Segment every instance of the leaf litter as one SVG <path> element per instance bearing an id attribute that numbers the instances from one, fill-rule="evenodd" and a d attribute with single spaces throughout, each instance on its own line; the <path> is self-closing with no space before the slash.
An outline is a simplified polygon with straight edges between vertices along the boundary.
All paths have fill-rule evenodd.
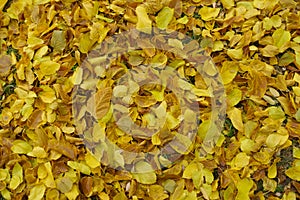
<path id="1" fill-rule="evenodd" d="M 21 0 L 5 0 L 0 2 L 0 78 L 0 199 L 7 199 L 158 199 L 285 199 L 292 200 L 300 198 L 300 158 L 299 154 L 300 122 L 300 40 L 299 34 L 300 20 L 299 2 L 292 0 L 256 0 L 250 1 L 218 0 L 193 0 L 189 1 L 171 0 L 160 1 L 152 0 L 79 1 Z M 80 67 L 89 52 L 106 38 L 132 28 L 148 34 L 153 31 L 155 27 L 164 30 L 174 30 L 196 39 L 213 60 L 221 75 L 227 96 L 227 116 L 222 133 L 215 146 L 204 154 L 199 150 L 209 128 L 210 102 L 211 94 L 202 77 L 178 55 L 156 50 L 149 40 L 141 42 L 142 50 L 128 53 L 120 60 L 111 68 L 106 69 L 101 66 L 95 68 L 99 81 L 89 81 L 82 87 L 86 91 L 97 86 L 97 92 L 90 95 L 87 101 L 97 109 L 86 107 L 72 114 L 71 95 L 73 87 L 78 87 L 86 77 L 87 72 Z M 98 145 L 91 151 L 85 147 L 80 136 L 90 121 L 83 119 L 86 113 L 96 116 L 99 123 L 84 139 L 92 141 L 102 141 L 105 137 L 122 148 L 141 152 L 158 149 L 172 139 L 179 138 L 183 145 L 190 146 L 190 141 L 175 131 L 180 123 L 179 114 L 180 106 L 174 94 L 159 85 L 148 85 L 140 86 L 134 83 L 115 86 L 116 80 L 130 68 L 153 62 L 157 68 L 164 69 L 166 65 L 173 67 L 180 76 L 191 82 L 179 82 L 180 87 L 196 94 L 201 114 L 197 135 L 191 149 L 176 162 L 172 162 L 166 157 L 158 157 L 157 162 L 162 164 L 162 170 L 153 171 L 149 163 L 141 161 L 135 163 L 136 172 L 147 173 L 130 173 L 106 167 L 105 163 L 115 159 L 116 168 L 132 162 L 135 158 L 128 157 L 124 160 L 118 151 L 107 154 L 105 146 Z M 128 112 L 132 121 L 146 127 L 156 126 L 157 118 L 164 115 L 167 125 L 150 138 L 142 132 L 136 139 L 112 125 L 112 106 L 110 102 L 112 95 L 123 100 L 113 107 L 122 112 Z M 193 48 L 192 44 L 186 45 L 175 39 L 170 39 L 167 43 L 177 49 Z M 213 77 L 216 72 L 207 64 L 207 73 Z M 81 124 L 75 129 L 74 114 Z M 132 104 L 129 110 L 124 108 L 124 104 Z"/>

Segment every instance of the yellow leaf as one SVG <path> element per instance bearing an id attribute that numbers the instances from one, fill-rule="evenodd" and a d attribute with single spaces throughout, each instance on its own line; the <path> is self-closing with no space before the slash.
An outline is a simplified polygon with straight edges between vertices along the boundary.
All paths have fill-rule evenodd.
<path id="1" fill-rule="evenodd" d="M 64 34 L 64 32 L 59 30 L 54 30 L 52 34 L 51 42 L 50 44 L 52 48 L 53 46 L 54 51 L 60 52 L 63 51 L 66 45 L 66 40 Z"/>
<path id="2" fill-rule="evenodd" d="M 251 179 L 245 178 L 241 180 L 237 183 L 237 186 L 238 192 L 235 199 L 236 200 L 250 200 L 249 193 L 253 185 L 253 181 Z"/>
<path id="3" fill-rule="evenodd" d="M 242 118 L 242 114 L 241 110 L 240 110 L 237 108 L 233 107 L 232 109 L 227 112 L 228 116 L 232 123 L 234 127 L 235 128 L 240 131 L 242 132 L 244 131 L 244 127 Z"/>
<path id="4" fill-rule="evenodd" d="M 153 199 L 160 200 L 167 199 L 168 197 L 168 196 L 165 192 L 163 187 L 159 185 L 151 185 L 149 188 L 149 196 Z"/>
<path id="5" fill-rule="evenodd" d="M 75 200 L 79 198 L 77 198 L 79 194 L 79 187 L 75 184 L 74 184 L 70 191 L 66 193 L 65 194 L 67 198 L 67 199 L 71 200 Z"/>
<path id="6" fill-rule="evenodd" d="M 187 24 L 189 20 L 189 19 L 185 14 L 185 16 L 178 19 L 177 20 L 178 23 L 183 24 Z"/>
<path id="7" fill-rule="evenodd" d="M 241 60 L 243 57 L 243 49 L 241 48 L 237 49 L 228 49 L 227 51 L 227 55 L 231 58 L 235 60 Z"/>
<path id="8" fill-rule="evenodd" d="M 18 163 L 16 163 L 13 168 L 12 171 L 12 177 L 9 184 L 9 188 L 13 190 L 15 190 L 23 181 L 23 170 L 22 166 Z"/>
<path id="9" fill-rule="evenodd" d="M 176 128 L 180 123 L 180 120 L 172 115 L 170 112 L 167 112 L 166 119 L 166 123 L 167 127 L 171 130 Z"/>
<path id="10" fill-rule="evenodd" d="M 37 184 L 39 185 L 35 185 L 30 191 L 30 193 L 28 197 L 29 200 L 39 200 L 43 198 L 44 196 L 44 195 L 46 188 L 44 184 Z"/>
<path id="11" fill-rule="evenodd" d="M 185 154 L 189 153 L 190 148 L 191 148 L 193 143 L 192 143 L 191 139 L 187 136 L 182 134 L 176 133 L 175 132 L 175 137 L 170 145 L 174 150 L 181 154 Z"/>
<path id="12" fill-rule="evenodd" d="M 256 8 L 260 9 L 264 9 L 265 7 L 265 1 L 263 0 L 254 0 L 253 4 Z"/>
<path id="13" fill-rule="evenodd" d="M 32 151 L 27 154 L 29 156 L 31 156 L 39 158 L 46 158 L 48 155 L 46 151 L 45 152 L 44 148 L 40 147 L 34 147 Z"/>
<path id="14" fill-rule="evenodd" d="M 51 75 L 56 73 L 60 68 L 60 64 L 57 63 L 53 61 L 43 61 L 40 65 L 40 70 L 43 76 Z"/>
<path id="15" fill-rule="evenodd" d="M 227 105 L 230 107 L 232 107 L 236 105 L 241 101 L 242 97 L 242 92 L 241 90 L 237 88 L 233 88 L 227 95 Z"/>
<path id="16" fill-rule="evenodd" d="M 161 141 L 159 137 L 159 134 L 155 133 L 157 134 L 153 134 L 151 138 L 151 141 L 153 145 L 160 145 L 161 143 Z"/>
<path id="17" fill-rule="evenodd" d="M 264 190 L 273 192 L 275 191 L 277 186 L 277 182 L 274 180 L 267 178 L 269 177 L 264 177 L 262 178 L 263 182 L 263 186 Z"/>
<path id="18" fill-rule="evenodd" d="M 279 52 L 279 50 L 277 46 L 269 45 L 265 46 L 264 48 L 260 49 L 260 53 L 261 52 L 263 56 L 268 57 L 272 57 L 276 56 Z"/>
<path id="19" fill-rule="evenodd" d="M 183 173 L 182 178 L 191 179 L 192 179 L 195 173 L 200 173 L 200 172 L 202 169 L 202 165 L 196 162 L 191 162 L 185 169 Z"/>
<path id="20" fill-rule="evenodd" d="M 137 182 L 144 184 L 153 184 L 155 183 L 157 178 L 155 173 L 153 169 L 150 164 L 144 161 L 140 161 L 135 164 L 134 173 L 132 173 L 133 177 L 133 178 L 137 180 Z"/>
<path id="21" fill-rule="evenodd" d="M 300 159 L 300 148 L 294 147 L 293 148 L 293 157 L 299 159 Z"/>
<path id="22" fill-rule="evenodd" d="M 249 153 L 252 151 L 256 150 L 255 149 L 254 146 L 255 148 L 255 142 L 253 140 L 249 139 L 243 139 L 241 142 L 241 150 L 246 153 L 248 154 Z"/>
<path id="23" fill-rule="evenodd" d="M 85 156 L 85 161 L 89 167 L 94 168 L 99 167 L 100 165 L 100 163 L 98 159 L 88 150 L 87 149 L 87 154 Z"/>
<path id="24" fill-rule="evenodd" d="M 296 56 L 295 63 L 294 61 L 295 65 L 299 68 L 297 69 L 300 69 L 300 52 L 297 52 L 296 50 L 295 54 L 296 54 L 295 58 Z"/>
<path id="25" fill-rule="evenodd" d="M 13 118 L 13 114 L 9 108 L 5 107 L 1 112 L 2 112 L 0 115 L 0 119 L 1 125 L 8 125 Z"/>
<path id="26" fill-rule="evenodd" d="M 43 44 L 45 42 L 41 39 L 33 36 L 29 37 L 28 36 L 27 43 L 30 48 L 31 47 L 32 47 Z"/>
<path id="27" fill-rule="evenodd" d="M 37 174 L 39 179 L 43 179 L 46 178 L 48 173 L 47 174 L 47 170 L 45 166 L 46 165 L 41 165 L 38 167 Z"/>
<path id="28" fill-rule="evenodd" d="M 4 189 L 2 191 L 1 189 L 1 194 L 4 199 L 9 200 L 11 199 L 11 193 L 8 191 L 10 190 Z"/>
<path id="29" fill-rule="evenodd" d="M 12 144 L 14 145 L 11 148 L 11 149 L 14 153 L 21 154 L 26 154 L 32 151 L 32 146 L 25 141 L 21 140 L 15 140 L 15 142 L 14 140 Z"/>
<path id="30" fill-rule="evenodd" d="M 88 53 L 92 48 L 96 41 L 97 40 L 92 40 L 90 37 L 90 32 L 83 34 L 82 35 L 80 38 L 79 44 L 79 48 L 80 52 L 84 53 Z"/>
<path id="31" fill-rule="evenodd" d="M 136 26 L 137 30 L 150 34 L 152 30 L 152 22 L 149 17 L 147 13 L 146 8 L 142 5 L 140 5 L 136 7 L 136 12 L 138 19 Z"/>
<path id="32" fill-rule="evenodd" d="M 164 7 L 158 14 L 156 18 L 156 23 L 158 28 L 162 29 L 166 29 L 168 25 L 171 21 L 173 17 L 174 12 L 174 8 Z"/>
<path id="33" fill-rule="evenodd" d="M 241 169 L 249 164 L 250 158 L 250 156 L 246 156 L 248 155 L 244 152 L 240 152 L 242 153 L 238 153 L 235 158 L 234 158 L 232 162 L 233 162 L 233 166 L 237 168 L 237 169 Z"/>
<path id="34" fill-rule="evenodd" d="M 277 167 L 276 162 L 272 162 L 274 163 L 270 166 L 269 165 L 268 172 L 268 178 L 276 178 L 277 174 Z"/>
<path id="35" fill-rule="evenodd" d="M 288 193 L 284 193 L 283 198 L 281 199 L 288 200 L 296 200 L 297 198 L 297 196 L 295 192 L 289 191 Z"/>
<path id="36" fill-rule="evenodd" d="M 51 103 L 54 102 L 55 98 L 56 100 L 56 95 L 54 90 L 47 85 L 43 85 L 39 87 L 44 90 L 42 91 L 38 94 L 40 98 L 41 98 L 43 102 L 47 103 Z"/>
<path id="37" fill-rule="evenodd" d="M 283 145 L 288 139 L 288 133 L 287 135 L 283 135 L 275 133 L 274 134 L 270 134 L 267 138 L 266 141 L 266 145 L 271 148 L 275 148 L 275 147 Z"/>
<path id="38" fill-rule="evenodd" d="M 7 12 L 10 18 L 18 20 L 19 14 L 20 14 L 25 11 L 24 10 L 24 9 L 27 4 L 27 2 L 22 0 L 17 0 L 19 1 L 13 1 L 13 2 L 7 10 Z"/>
<path id="39" fill-rule="evenodd" d="M 65 177 L 56 179 L 57 187 L 58 190 L 63 193 L 67 193 L 68 192 L 72 189 L 73 183 L 70 177 L 66 176 Z"/>
<path id="40" fill-rule="evenodd" d="M 234 62 L 226 61 L 222 64 L 221 72 L 220 73 L 223 83 L 223 84 L 227 84 L 231 82 L 235 77 L 239 69 L 238 63 Z"/>
<path id="41" fill-rule="evenodd" d="M 221 8 L 213 8 L 205 6 L 203 7 L 199 10 L 199 14 L 204 21 L 209 21 L 215 18 L 219 15 L 220 9 Z"/>
<path id="42" fill-rule="evenodd" d="M 268 110 L 269 117 L 275 120 L 278 119 L 280 119 L 285 118 L 285 114 L 281 107 L 277 107 L 274 106 L 270 107 L 266 110 Z"/>
<path id="43" fill-rule="evenodd" d="M 49 0 L 33 0 L 33 5 L 37 5 L 49 3 L 51 1 Z"/>
<path id="44" fill-rule="evenodd" d="M 90 168 L 85 164 L 83 162 L 69 161 L 68 160 L 67 165 L 74 169 L 79 171 L 80 172 L 84 174 L 89 175 L 91 172 Z"/>
<path id="45" fill-rule="evenodd" d="M 4 10 L 3 9 L 8 0 L 4 0 L 0 2 L 0 10 Z"/>
<path id="46" fill-rule="evenodd" d="M 292 179 L 298 181 L 300 181 L 300 166 L 294 166 L 290 168 L 285 171 L 285 174 Z"/>
<path id="47" fill-rule="evenodd" d="M 280 29 L 275 30 L 273 34 L 272 33 L 272 37 L 274 41 L 274 45 L 277 47 L 278 47 L 280 53 L 282 53 L 285 49 L 285 47 L 289 42 L 291 38 L 291 35 L 289 31 L 286 31 L 280 28 Z"/>
<path id="48" fill-rule="evenodd" d="M 224 8 L 229 9 L 233 7 L 235 3 L 234 4 L 234 0 L 221 0 L 221 2 Z"/>

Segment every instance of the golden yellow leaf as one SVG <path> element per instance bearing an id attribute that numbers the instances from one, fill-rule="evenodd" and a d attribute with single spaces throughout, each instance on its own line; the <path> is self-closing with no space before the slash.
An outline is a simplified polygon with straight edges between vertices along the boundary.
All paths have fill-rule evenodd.
<path id="1" fill-rule="evenodd" d="M 243 49 L 241 48 L 237 48 L 239 49 L 228 49 L 227 51 L 227 55 L 231 58 L 235 60 L 241 60 L 243 57 Z"/>
<path id="2" fill-rule="evenodd" d="M 222 66 L 220 74 L 223 82 L 223 84 L 227 84 L 231 82 L 232 82 L 232 81 L 235 77 L 239 69 L 238 63 L 234 62 L 227 61 L 223 63 Z"/>
<path id="3" fill-rule="evenodd" d="M 19 16 L 20 13 L 24 12 L 24 9 L 27 4 L 28 3 L 30 2 L 26 1 L 18 0 L 19 1 L 14 1 L 7 10 L 7 12 L 10 18 L 18 20 Z"/>
<path id="4" fill-rule="evenodd" d="M 13 147 L 12 145 L 11 149 L 14 153 L 21 154 L 26 154 L 32 151 L 32 146 L 25 141 L 23 140 L 17 140 L 13 141 Z"/>
<path id="5" fill-rule="evenodd" d="M 142 5 L 140 5 L 136 7 L 136 13 L 138 20 L 136 26 L 137 30 L 150 34 L 152 30 L 152 22 L 147 13 L 147 12 L 146 8 Z"/>
<path id="6" fill-rule="evenodd" d="M 245 178 L 239 181 L 238 182 L 236 188 L 237 186 L 238 191 L 237 195 L 235 199 L 236 200 L 250 200 L 249 193 L 254 184 L 252 180 L 247 178 Z"/>
<path id="7" fill-rule="evenodd" d="M 49 0 L 33 0 L 33 4 L 36 5 L 45 4 L 51 1 Z"/>
<path id="8" fill-rule="evenodd" d="M 3 9 L 8 0 L 4 0 L 0 2 L 0 10 L 4 10 Z"/>
<path id="9" fill-rule="evenodd" d="M 57 63 L 53 61 L 43 61 L 40 65 L 40 70 L 43 76 L 52 75 L 56 73 L 60 68 L 60 64 Z"/>
<path id="10" fill-rule="evenodd" d="M 270 179 L 267 177 L 263 177 L 263 186 L 264 190 L 273 192 L 275 191 L 277 186 L 277 182 L 275 180 L 271 179 Z"/>
<path id="11" fill-rule="evenodd" d="M 220 10 L 220 8 L 213 8 L 205 6 L 204 6 L 199 10 L 199 14 L 204 21 L 209 21 L 216 18 L 219 14 Z"/>
<path id="12" fill-rule="evenodd" d="M 1 125 L 5 126 L 8 125 L 13 118 L 13 114 L 9 108 L 5 107 L 6 108 L 3 108 L 2 112 L 1 110 L 0 119 Z"/>
<path id="13" fill-rule="evenodd" d="M 135 164 L 134 173 L 132 173 L 133 178 L 137 180 L 137 182 L 144 184 L 154 184 L 156 182 L 157 178 L 155 173 L 150 164 L 144 161 L 140 161 Z"/>
<path id="14" fill-rule="evenodd" d="M 195 173 L 200 173 L 200 172 L 202 169 L 202 165 L 196 162 L 191 162 L 185 169 L 183 173 L 182 178 L 191 179 L 192 179 Z"/>
<path id="15" fill-rule="evenodd" d="M 277 167 L 276 163 L 278 162 L 273 162 L 273 163 L 270 167 L 269 165 L 268 172 L 268 178 L 276 178 L 277 174 Z"/>
<path id="16" fill-rule="evenodd" d="M 154 199 L 159 200 L 167 199 L 170 196 L 164 192 L 164 188 L 162 186 L 158 185 L 151 185 L 149 188 L 149 196 Z"/>
<path id="17" fill-rule="evenodd" d="M 13 168 L 12 171 L 12 176 L 9 184 L 9 188 L 13 190 L 15 190 L 23 181 L 23 170 L 22 166 L 18 163 L 16 163 Z"/>
<path id="18" fill-rule="evenodd" d="M 285 114 L 281 107 L 278 107 L 272 106 L 267 109 L 269 114 L 269 117 L 275 120 L 277 119 L 281 119 L 285 117 Z"/>
<path id="19" fill-rule="evenodd" d="M 285 174 L 292 179 L 298 181 L 300 181 L 300 166 L 294 166 L 290 168 L 285 171 Z"/>
<path id="20" fill-rule="evenodd" d="M 39 87 L 44 91 L 41 91 L 38 95 L 42 100 L 43 102 L 47 103 L 51 103 L 56 100 L 56 96 L 55 92 L 52 88 L 47 85 L 43 85 Z"/>
<path id="21" fill-rule="evenodd" d="M 52 48 L 53 46 L 54 51 L 61 52 L 63 51 L 66 45 L 66 40 L 64 34 L 64 32 L 59 30 L 55 30 L 54 32 L 53 30 L 51 41 L 50 40 L 51 44 L 50 44 Z"/>
<path id="22" fill-rule="evenodd" d="M 33 36 L 29 37 L 28 36 L 27 43 L 29 47 L 34 47 L 42 44 L 45 42 L 41 39 Z"/>
<path id="23" fill-rule="evenodd" d="M 92 40 L 90 36 L 90 32 L 83 34 L 82 35 L 80 38 L 79 45 L 79 49 L 81 53 L 87 53 L 91 50 L 92 50 L 93 45 L 95 44 L 96 40 Z"/>
<path id="24" fill-rule="evenodd" d="M 27 155 L 39 158 L 46 158 L 48 155 L 46 151 L 45 152 L 44 148 L 40 147 L 33 147 L 32 151 L 27 154 Z"/>
<path id="25" fill-rule="evenodd" d="M 43 198 L 44 196 L 44 195 L 46 188 L 44 184 L 38 184 L 34 186 L 30 191 L 30 193 L 28 197 L 29 200 L 39 200 Z"/>
<path id="26" fill-rule="evenodd" d="M 274 45 L 277 47 L 278 47 L 280 53 L 281 53 L 288 47 L 286 47 L 288 44 L 291 38 L 291 35 L 289 31 L 286 31 L 280 28 L 276 30 L 275 30 L 273 34 L 272 33 L 272 37 L 274 41 Z"/>
<path id="27" fill-rule="evenodd" d="M 79 194 L 79 188 L 75 183 L 72 188 L 69 192 L 65 193 L 66 197 L 70 200 L 76 200 Z"/>
<path id="28" fill-rule="evenodd" d="M 242 99 L 242 92 L 241 90 L 237 88 L 233 88 L 227 95 L 227 105 L 230 107 L 232 107 L 238 104 Z"/>
<path id="29" fill-rule="evenodd" d="M 79 171 L 80 172 L 84 174 L 89 175 L 91 172 L 90 168 L 85 164 L 83 162 L 69 161 L 68 160 L 67 165 L 74 169 Z"/>
<path id="30" fill-rule="evenodd" d="M 244 131 L 244 126 L 242 118 L 242 113 L 240 109 L 234 107 L 227 112 L 228 116 L 232 123 L 234 127 L 238 130 L 242 132 Z"/>
<path id="31" fill-rule="evenodd" d="M 90 168 L 95 168 L 100 166 L 100 163 L 98 159 L 89 151 L 88 150 L 85 156 L 85 161 Z"/>
<path id="32" fill-rule="evenodd" d="M 221 2 L 224 7 L 224 8 L 229 9 L 233 7 L 235 3 L 234 4 L 234 0 L 221 0 Z"/>
<path id="33" fill-rule="evenodd" d="M 168 7 L 164 7 L 158 14 L 156 17 L 156 23 L 158 28 L 162 29 L 166 29 L 168 26 L 168 25 L 171 21 L 173 17 L 174 13 L 174 9 Z"/>
<path id="34" fill-rule="evenodd" d="M 271 148 L 274 148 L 278 146 L 283 145 L 288 139 L 288 134 L 284 135 L 273 133 L 275 134 L 271 134 L 267 137 L 266 142 L 267 146 Z"/>
<path id="35" fill-rule="evenodd" d="M 260 53 L 261 52 L 263 56 L 268 57 L 272 57 L 276 56 L 279 52 L 279 50 L 277 46 L 269 45 L 265 46 L 264 48 L 260 49 Z"/>

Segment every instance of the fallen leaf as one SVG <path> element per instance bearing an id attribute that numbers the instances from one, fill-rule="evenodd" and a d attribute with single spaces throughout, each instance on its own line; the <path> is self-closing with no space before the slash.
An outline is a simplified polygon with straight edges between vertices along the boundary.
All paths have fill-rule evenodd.
<path id="1" fill-rule="evenodd" d="M 149 17 L 148 15 L 145 7 L 141 5 L 140 5 L 136 7 L 136 12 L 138 20 L 136 26 L 137 30 L 150 34 L 152 30 L 152 22 Z"/>
<path id="2" fill-rule="evenodd" d="M 168 26 L 168 25 L 171 21 L 173 17 L 174 13 L 174 9 L 168 7 L 164 7 L 158 14 L 156 17 L 156 23 L 158 28 L 162 29 L 166 29 Z"/>

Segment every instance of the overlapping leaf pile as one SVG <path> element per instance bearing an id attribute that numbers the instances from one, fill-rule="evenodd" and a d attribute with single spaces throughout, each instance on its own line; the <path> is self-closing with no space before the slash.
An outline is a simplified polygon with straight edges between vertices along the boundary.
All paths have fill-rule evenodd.
<path id="1" fill-rule="evenodd" d="M 251 1 L 217 0 L 192 0 L 188 1 L 172 0 L 137 0 L 87 1 L 67 0 L 63 1 L 45 0 L 1 0 L 0 5 L 0 77 L 1 110 L 0 115 L 0 199 L 113 199 L 117 200 L 130 199 L 242 199 L 281 199 L 292 200 L 300 198 L 300 34 L 300 4 L 295 0 L 255 0 Z M 153 60 L 162 68 L 171 62 L 180 76 L 187 78 L 188 82 L 185 86 L 199 92 L 200 117 L 201 121 L 195 141 L 188 153 L 176 162 L 171 164 L 165 158 L 166 168 L 144 174 L 135 174 L 106 167 L 104 161 L 100 162 L 94 152 L 87 149 L 78 129 L 75 125 L 71 94 L 75 86 L 88 78 L 80 67 L 90 51 L 108 37 L 133 28 L 149 35 L 154 27 L 178 31 L 189 36 L 199 42 L 200 46 L 207 51 L 220 71 L 227 97 L 227 115 L 221 137 L 216 141 L 216 145 L 205 154 L 200 148 L 210 123 L 210 95 L 203 80 L 192 67 L 172 54 L 155 50 L 150 48 L 132 52 L 122 58 L 106 71 L 102 68 L 94 69 L 99 77 L 99 83 L 88 82 L 85 88 L 95 85 L 98 89 L 95 98 L 98 118 L 104 118 L 90 137 L 100 141 L 104 134 L 121 147 L 133 150 L 150 150 L 165 143 L 172 136 L 168 133 L 148 139 L 136 140 L 109 124 L 110 105 L 96 103 L 98 99 L 106 99 L 108 103 L 110 99 L 104 95 L 123 97 L 126 84 L 115 87 L 116 79 L 129 68 L 142 64 L 149 64 Z M 136 90 L 134 104 L 131 108 L 132 118 L 138 123 L 151 126 L 154 119 L 152 115 L 147 114 L 147 108 L 158 102 L 164 102 L 158 112 L 168 112 L 169 129 L 175 129 L 179 122 L 178 103 L 173 94 L 158 86 L 149 85 L 142 88 L 135 87 L 133 82 L 130 90 Z M 149 164 L 144 162 L 137 162 L 135 169 L 142 172 L 152 168 Z M 117 165 L 124 165 L 123 161 L 117 160 Z M 173 41 L 175 46 L 183 45 L 179 42 Z M 120 158 L 117 151 L 112 157 Z M 144 93 L 136 93 L 142 89 Z M 82 126 L 87 126 L 88 120 Z"/>

